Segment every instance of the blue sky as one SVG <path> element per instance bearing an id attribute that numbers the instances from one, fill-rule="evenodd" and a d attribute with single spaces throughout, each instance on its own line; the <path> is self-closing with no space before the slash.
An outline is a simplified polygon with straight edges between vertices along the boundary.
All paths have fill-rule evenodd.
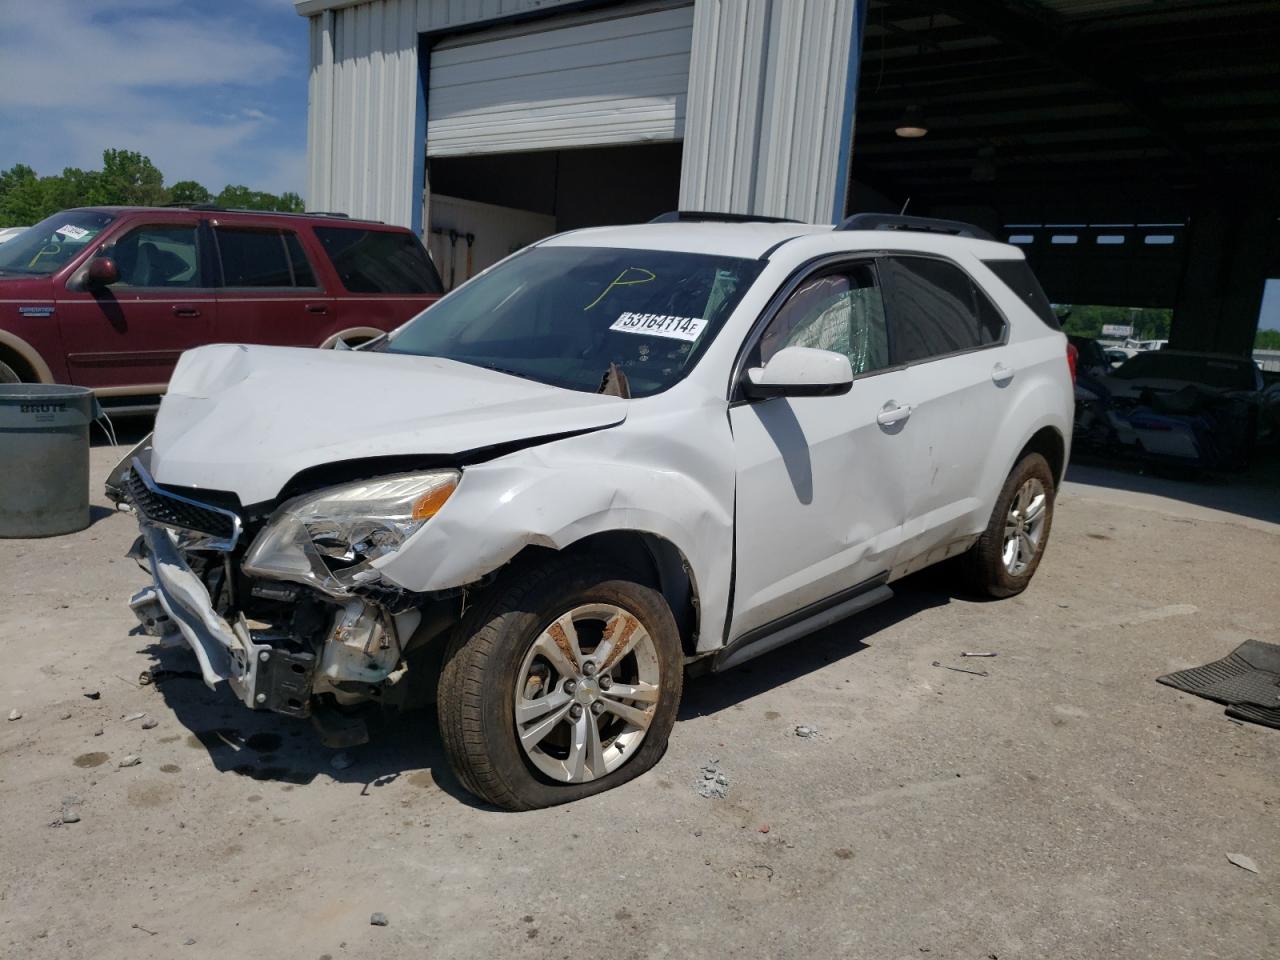
<path id="1" fill-rule="evenodd" d="M 194 178 L 216 193 L 229 182 L 277 193 L 288 190 L 304 195 L 308 56 L 307 21 L 294 13 L 292 0 L 0 0 L 0 170 L 25 162 L 44 175 L 69 167 L 98 168 L 104 148 L 134 149 L 148 155 L 164 174 L 166 184 Z"/>

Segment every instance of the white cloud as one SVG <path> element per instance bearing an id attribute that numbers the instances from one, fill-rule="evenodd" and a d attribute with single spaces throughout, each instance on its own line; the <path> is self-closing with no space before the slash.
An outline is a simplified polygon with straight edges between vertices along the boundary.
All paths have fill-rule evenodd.
<path id="1" fill-rule="evenodd" d="M 151 158 L 169 183 L 195 178 L 215 192 L 230 181 L 273 192 L 302 191 L 305 179 L 305 42 L 305 23 L 299 19 L 294 43 L 287 47 L 263 39 L 227 13 L 222 5 L 180 0 L 120 0 L 91 4 L 86 0 L 0 0 L 0 168 L 23 161 L 45 174 L 70 166 L 98 168 L 104 147 L 138 150 Z"/>
<path id="2" fill-rule="evenodd" d="M 38 3 L 18 3 L 3 10 L 5 28 L 0 36 L 0 105 L 28 107 L 79 106 L 91 95 L 100 104 L 103 99 L 150 87 L 187 88 L 213 84 L 252 84 L 275 79 L 287 69 L 289 56 L 280 46 L 246 35 L 242 25 L 232 19 L 183 16 L 190 8 L 163 0 L 136 0 L 86 13 L 86 6 L 61 0 L 44 0 Z"/>

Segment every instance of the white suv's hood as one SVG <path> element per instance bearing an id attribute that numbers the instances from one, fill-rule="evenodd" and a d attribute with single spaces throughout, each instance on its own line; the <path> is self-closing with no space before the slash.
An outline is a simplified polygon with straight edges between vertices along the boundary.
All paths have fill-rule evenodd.
<path id="1" fill-rule="evenodd" d="M 186 352 L 177 366 L 157 416 L 151 466 L 157 482 L 235 492 L 245 505 L 274 498 L 289 479 L 307 467 L 362 458 L 401 455 L 452 455 L 505 443 L 611 426 L 625 420 L 627 403 L 619 398 L 562 389 L 444 359 L 377 353 L 217 344 Z"/>

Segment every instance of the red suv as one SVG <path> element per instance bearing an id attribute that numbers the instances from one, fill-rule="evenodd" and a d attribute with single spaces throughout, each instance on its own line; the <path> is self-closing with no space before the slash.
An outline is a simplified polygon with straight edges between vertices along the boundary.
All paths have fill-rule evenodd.
<path id="1" fill-rule="evenodd" d="M 98 395 L 127 406 L 163 392 L 178 357 L 184 350 L 214 341 L 328 347 L 341 340 L 353 345 L 402 324 L 441 296 L 440 278 L 416 235 L 403 228 L 327 214 L 283 214 L 225 210 L 211 207 L 165 208 L 101 207 L 68 210 L 46 219 L 0 247 L 0 381 L 62 382 L 92 387 Z"/>

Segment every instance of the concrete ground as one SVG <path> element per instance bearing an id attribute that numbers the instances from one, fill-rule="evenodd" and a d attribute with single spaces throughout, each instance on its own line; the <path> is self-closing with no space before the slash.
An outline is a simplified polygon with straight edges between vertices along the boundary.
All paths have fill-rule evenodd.
<path id="1" fill-rule="evenodd" d="M 1061 494 L 1049 552 L 1030 591 L 1014 600 L 981 604 L 952 594 L 946 579 L 929 573 L 902 583 L 896 600 L 725 675 L 690 682 L 668 754 L 653 772 L 622 788 L 571 806 L 515 815 L 476 806 L 459 788 L 444 764 L 433 717 L 421 714 L 382 730 L 339 772 L 304 723 L 250 712 L 189 676 L 190 660 L 165 653 L 159 682 L 140 687 L 138 673 L 157 664 L 157 651 L 135 635 L 126 601 L 145 576 L 123 555 L 136 533 L 131 517 L 109 513 L 96 491 L 119 449 L 94 448 L 95 523 L 84 532 L 56 539 L 7 542 L 0 564 L 0 956 L 17 958 L 328 957 L 595 957 L 1266 958 L 1280 950 L 1280 732 L 1228 721 L 1221 707 L 1156 684 L 1157 675 L 1222 657 L 1247 637 L 1280 642 L 1280 527 L 1253 508 L 1232 513 L 1232 498 L 1146 489 L 1131 476 L 1086 469 Z M 694 787 L 711 761 L 729 780 L 726 800 L 703 799 Z M 1227 862 L 1227 853 L 1253 858 L 1258 875 Z M 964 650 L 998 652 L 995 659 L 961 659 Z M 819 729 L 812 740 L 795 736 L 800 723 Z"/>

